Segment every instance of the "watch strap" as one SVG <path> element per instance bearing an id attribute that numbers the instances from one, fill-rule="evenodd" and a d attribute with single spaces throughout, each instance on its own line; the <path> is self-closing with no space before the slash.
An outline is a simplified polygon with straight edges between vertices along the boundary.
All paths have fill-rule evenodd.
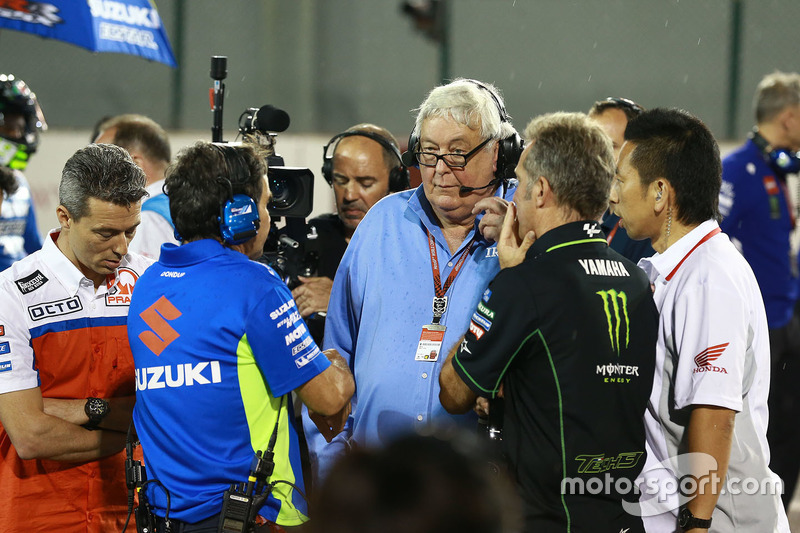
<path id="1" fill-rule="evenodd" d="M 694 516 L 688 508 L 684 508 L 680 511 L 679 518 L 679 524 L 683 532 L 696 528 L 703 528 L 707 529 L 710 528 L 712 522 L 712 518 L 702 519 Z"/>

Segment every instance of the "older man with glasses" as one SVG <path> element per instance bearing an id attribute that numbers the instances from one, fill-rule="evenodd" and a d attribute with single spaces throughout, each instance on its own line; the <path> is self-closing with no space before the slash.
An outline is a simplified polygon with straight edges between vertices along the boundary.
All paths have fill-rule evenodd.
<path id="1" fill-rule="evenodd" d="M 460 79 L 432 90 L 420 107 L 404 164 L 421 166 L 422 186 L 385 197 L 369 211 L 355 232 L 337 272 L 328 309 L 324 346 L 337 349 L 347 360 L 356 377 L 357 396 L 353 401 L 353 412 L 344 432 L 329 443 L 307 416 L 304 423 L 315 476 L 323 478 L 334 459 L 352 445 L 381 447 L 397 436 L 432 426 L 476 425 L 475 414 L 450 416 L 438 402 L 438 376 L 447 352 L 471 326 L 470 318 L 488 283 L 499 270 L 496 245 L 481 233 L 479 210 L 489 204 L 503 211 L 504 196 L 510 198 L 514 191 L 505 187 L 521 152 L 521 142 L 494 86 L 473 80 Z M 484 225 L 485 234 L 499 228 Z"/>

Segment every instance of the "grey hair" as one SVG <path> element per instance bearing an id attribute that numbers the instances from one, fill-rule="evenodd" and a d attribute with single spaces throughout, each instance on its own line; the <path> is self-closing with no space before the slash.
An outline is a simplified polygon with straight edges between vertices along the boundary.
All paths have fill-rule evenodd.
<path id="1" fill-rule="evenodd" d="M 608 205 L 608 197 L 611 184 L 616 168 L 611 141 L 600 126 L 583 113 L 569 113 L 559 112 L 535 117 L 525 128 L 525 139 L 533 145 L 522 165 L 529 177 L 526 194 L 530 194 L 533 182 L 540 176 L 547 178 L 559 205 L 577 212 L 584 219 L 598 219 Z"/>
<path id="2" fill-rule="evenodd" d="M 59 188 L 59 203 L 67 209 L 72 217 L 77 220 L 88 214 L 88 200 L 92 198 L 126 207 L 138 202 L 148 194 L 145 189 L 146 179 L 144 172 L 138 167 L 125 149 L 111 144 L 91 144 L 77 151 L 65 164 Z"/>
<path id="3" fill-rule="evenodd" d="M 786 73 L 779 71 L 775 71 L 762 79 L 758 85 L 754 98 L 753 105 L 756 123 L 768 122 L 787 107 L 800 105 L 800 73 Z"/>
<path id="4" fill-rule="evenodd" d="M 500 105 L 504 106 L 502 98 L 497 88 L 491 84 L 482 82 L 476 82 L 463 78 L 459 78 L 446 85 L 438 86 L 431 90 L 418 109 L 413 135 L 419 137 L 422 123 L 427 119 L 433 117 L 442 117 L 449 118 L 474 130 L 480 128 L 481 137 L 491 139 L 504 139 L 516 133 L 512 123 L 502 120 L 498 106 L 489 91 L 493 93 Z M 492 147 L 494 143 L 489 143 L 485 149 Z M 410 151 L 417 147 L 409 147 Z"/>

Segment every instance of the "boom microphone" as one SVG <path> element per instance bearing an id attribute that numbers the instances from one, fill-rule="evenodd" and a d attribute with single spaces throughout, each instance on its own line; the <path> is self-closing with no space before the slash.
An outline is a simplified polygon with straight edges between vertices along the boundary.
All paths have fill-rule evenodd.
<path id="1" fill-rule="evenodd" d="M 469 187 L 461 185 L 459 189 L 459 194 L 464 195 L 469 193 L 473 191 L 485 189 L 495 185 L 500 182 L 500 178 L 493 178 L 487 185 L 480 187 Z"/>

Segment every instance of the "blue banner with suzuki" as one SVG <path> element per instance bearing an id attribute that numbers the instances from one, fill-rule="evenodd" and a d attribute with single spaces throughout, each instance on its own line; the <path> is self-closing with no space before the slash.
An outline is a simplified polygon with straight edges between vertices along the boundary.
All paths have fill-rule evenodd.
<path id="1" fill-rule="evenodd" d="M 0 0 L 0 27 L 34 34 L 47 38 L 68 42 L 95 52 L 108 52 L 128 54 L 163 63 L 173 67 L 178 67 L 154 1 L 148 0 L 52 0 L 43 1 L 21 0 Z"/>

